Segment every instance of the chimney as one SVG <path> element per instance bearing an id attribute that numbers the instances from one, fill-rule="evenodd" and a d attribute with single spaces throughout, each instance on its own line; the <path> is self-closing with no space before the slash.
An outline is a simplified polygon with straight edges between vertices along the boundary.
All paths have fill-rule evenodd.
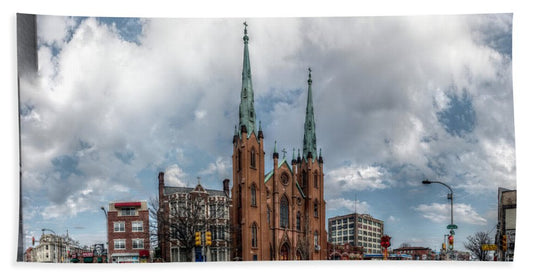
<path id="1" fill-rule="evenodd" d="M 158 185 L 159 191 L 159 200 L 162 200 L 163 195 L 164 191 L 164 172 L 159 172 L 158 178 L 159 182 L 159 187 Z"/>
<path id="2" fill-rule="evenodd" d="M 227 179 L 224 179 L 223 182 L 223 191 L 225 192 L 226 196 L 230 197 L 229 196 L 229 181 L 231 180 Z"/>

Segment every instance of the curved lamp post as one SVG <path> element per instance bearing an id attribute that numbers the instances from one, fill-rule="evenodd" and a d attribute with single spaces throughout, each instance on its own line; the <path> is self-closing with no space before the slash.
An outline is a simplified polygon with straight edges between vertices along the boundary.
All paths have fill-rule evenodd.
<path id="1" fill-rule="evenodd" d="M 455 225 L 453 223 L 453 192 L 450 186 L 442 182 L 436 181 L 431 181 L 427 179 L 422 181 L 422 184 L 428 185 L 434 183 L 442 184 L 450 190 L 450 192 L 447 196 L 451 203 L 451 225 Z"/>
<path id="2" fill-rule="evenodd" d="M 457 226 L 453 224 L 453 191 L 450 186 L 442 182 L 438 181 L 431 181 L 427 179 L 422 181 L 422 184 L 427 185 L 434 183 L 437 183 L 442 185 L 448 188 L 450 192 L 447 196 L 447 199 L 449 199 L 451 203 L 451 224 L 446 228 L 450 229 L 450 236 L 452 236 L 452 240 L 455 233 L 454 234 L 454 229 L 458 228 L 457 227 Z M 453 245 L 452 245 L 447 249 L 452 250 L 453 250 Z M 453 255 L 452 258 L 453 260 Z"/>
<path id="3" fill-rule="evenodd" d="M 106 243 L 107 247 L 106 256 L 106 262 L 109 263 L 109 245 L 108 241 L 109 237 L 108 223 L 108 215 L 106 210 L 103 205 L 102 207 L 101 205 L 101 209 L 104 213 L 106 218 Z"/>

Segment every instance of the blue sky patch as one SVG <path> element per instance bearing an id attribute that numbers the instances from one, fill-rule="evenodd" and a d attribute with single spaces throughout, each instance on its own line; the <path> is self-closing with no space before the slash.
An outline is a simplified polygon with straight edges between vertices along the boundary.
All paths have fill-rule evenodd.
<path id="1" fill-rule="evenodd" d="M 468 95 L 466 90 L 463 90 L 462 96 L 459 96 L 455 93 L 447 93 L 450 100 L 447 108 L 437 113 L 438 120 L 443 126 L 447 132 L 454 136 L 464 137 L 466 134 L 470 133 L 474 130 L 476 123 L 476 114 L 472 104 L 472 99 Z M 455 89 L 453 86 L 452 91 Z"/>

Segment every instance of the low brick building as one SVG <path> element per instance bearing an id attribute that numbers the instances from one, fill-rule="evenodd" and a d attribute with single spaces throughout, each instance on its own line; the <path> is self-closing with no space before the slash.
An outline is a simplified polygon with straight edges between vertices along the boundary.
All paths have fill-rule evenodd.
<path id="1" fill-rule="evenodd" d="M 328 252 L 328 260 L 362 260 L 364 256 L 363 249 L 362 247 L 355 246 L 348 243 L 341 245 L 336 245 L 328 242 L 327 246 Z"/>
<path id="2" fill-rule="evenodd" d="M 402 254 L 407 254 L 412 256 L 412 260 L 433 260 L 437 259 L 436 257 L 436 253 L 429 248 L 423 247 L 401 247 L 393 250 L 393 254 L 401 255 Z"/>
<path id="3" fill-rule="evenodd" d="M 107 227 L 108 231 L 108 250 L 110 262 L 117 263 L 129 263 L 150 262 L 150 256 L 149 251 L 150 247 L 149 224 L 149 213 L 146 201 L 134 201 L 130 202 L 113 202 L 109 204 Z"/>

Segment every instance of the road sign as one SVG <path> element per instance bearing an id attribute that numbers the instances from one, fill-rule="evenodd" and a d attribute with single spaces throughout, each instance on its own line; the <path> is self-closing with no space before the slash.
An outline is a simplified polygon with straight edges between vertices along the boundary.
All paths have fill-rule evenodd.
<path id="1" fill-rule="evenodd" d="M 457 225 L 453 224 L 451 224 L 447 226 L 447 229 L 457 229 L 458 228 Z"/>
<path id="2" fill-rule="evenodd" d="M 496 251 L 497 249 L 497 245 L 495 244 L 482 244 L 482 250 L 485 251 Z"/>

